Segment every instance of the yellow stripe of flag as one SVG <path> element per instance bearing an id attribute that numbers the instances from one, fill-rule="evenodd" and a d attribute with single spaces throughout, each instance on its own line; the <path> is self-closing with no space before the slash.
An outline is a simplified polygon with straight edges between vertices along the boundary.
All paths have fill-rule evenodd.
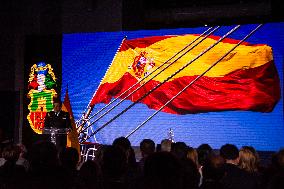
<path id="1" fill-rule="evenodd" d="M 155 65 L 150 72 L 165 62 L 174 55 L 199 36 L 193 35 L 185 35 L 183 36 L 171 37 L 157 42 L 145 48 L 141 48 L 129 49 L 125 51 L 120 51 L 115 58 L 114 61 L 103 79 L 102 83 L 113 83 L 117 81 L 127 72 L 135 76 L 135 72 L 131 68 L 134 58 L 140 54 L 140 52 L 147 52 L 147 58 L 153 58 Z M 271 47 L 265 45 L 257 46 L 241 45 L 233 51 L 209 72 L 205 75 L 209 77 L 221 77 L 236 70 L 253 68 L 261 66 L 273 60 L 272 51 Z M 228 51 L 236 45 L 228 42 L 220 42 L 219 44 L 195 61 L 181 72 L 172 78 L 171 80 L 181 77 L 199 75 L 203 73 L 210 65 L 216 61 Z M 168 77 L 187 63 L 191 61 L 208 47 L 216 42 L 216 40 L 211 38 L 206 38 L 203 42 L 189 52 L 163 72 L 153 79 L 160 82 L 164 81 Z M 127 44 L 127 41 L 123 42 Z"/>

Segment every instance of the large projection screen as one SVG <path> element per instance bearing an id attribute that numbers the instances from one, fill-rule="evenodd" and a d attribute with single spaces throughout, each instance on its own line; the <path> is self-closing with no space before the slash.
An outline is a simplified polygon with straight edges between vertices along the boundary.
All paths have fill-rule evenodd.
<path id="1" fill-rule="evenodd" d="M 275 151 L 284 146 L 283 105 L 283 71 L 284 49 L 284 23 L 267 23 L 254 34 L 245 41 L 254 44 L 266 44 L 272 47 L 274 60 L 280 80 L 281 90 L 281 98 L 274 108 L 272 112 L 268 113 L 245 111 L 227 111 L 203 113 L 179 115 L 160 112 L 140 129 L 132 135 L 129 138 L 133 146 L 138 146 L 141 141 L 145 138 L 149 138 L 158 143 L 163 139 L 167 138 L 169 129 L 173 130 L 175 141 L 182 141 L 191 146 L 196 147 L 203 143 L 209 143 L 214 149 L 219 149 L 223 144 L 228 143 L 236 144 L 239 147 L 246 145 L 250 145 L 261 151 Z M 208 27 L 200 27 L 196 28 L 186 28 L 151 30 L 108 32 L 82 33 L 63 34 L 62 55 L 62 98 L 67 86 L 75 119 L 76 121 L 82 116 L 112 61 L 124 37 L 131 39 L 155 36 L 193 34 L 200 34 L 205 31 Z M 139 103 L 101 130 L 95 136 L 98 142 L 102 144 L 111 144 L 114 139 L 120 136 L 125 136 L 157 110 L 150 109 L 144 104 Z M 91 129 L 95 130 L 101 126 L 133 102 L 127 100 L 93 125 Z M 239 40 L 256 26 L 256 24 L 250 24 L 246 25 L 242 25 L 240 29 L 228 37 Z M 214 33 L 215 36 L 222 36 L 235 26 L 222 26 L 219 30 Z M 92 112 L 94 113 L 101 109 L 106 104 L 97 104 Z"/>

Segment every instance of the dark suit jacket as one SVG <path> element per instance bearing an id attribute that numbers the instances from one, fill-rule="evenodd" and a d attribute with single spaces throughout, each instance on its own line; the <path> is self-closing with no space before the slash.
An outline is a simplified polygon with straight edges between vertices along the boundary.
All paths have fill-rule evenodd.
<path id="1" fill-rule="evenodd" d="M 245 171 L 239 168 L 235 165 L 226 163 L 224 166 L 225 175 L 222 180 L 221 178 L 221 183 L 223 184 L 224 188 L 229 189 L 258 189 L 257 184 L 257 180 L 248 173 Z"/>
<path id="2" fill-rule="evenodd" d="M 53 111 L 49 112 L 48 112 L 45 118 L 45 128 L 52 128 L 50 127 L 57 128 L 70 128 L 71 130 L 71 124 L 70 117 L 68 112 L 60 111 L 58 115 Z"/>

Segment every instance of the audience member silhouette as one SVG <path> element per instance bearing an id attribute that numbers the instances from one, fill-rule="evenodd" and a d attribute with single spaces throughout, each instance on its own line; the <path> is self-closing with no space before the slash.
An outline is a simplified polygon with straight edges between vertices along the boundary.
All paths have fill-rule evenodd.
<path id="1" fill-rule="evenodd" d="M 143 169 L 145 160 L 148 156 L 155 152 L 155 144 L 153 140 L 149 139 L 145 139 L 141 141 L 140 146 L 141 155 L 142 157 L 140 161 L 139 162 L 140 168 Z"/>
<path id="2" fill-rule="evenodd" d="M 197 150 L 191 147 L 189 147 L 188 150 L 187 154 L 187 158 L 191 160 L 196 166 L 200 175 L 199 185 L 198 183 L 199 187 L 200 186 L 202 182 L 202 168 L 200 164 L 199 165 L 198 156 Z"/>
<path id="3" fill-rule="evenodd" d="M 255 149 L 253 147 L 249 146 L 244 146 L 240 149 L 239 154 L 239 167 L 247 172 L 253 177 L 254 177 L 257 182 L 258 186 L 257 187 L 259 188 L 263 186 L 263 176 L 261 172 L 259 170 L 259 165 L 260 161 L 259 156 Z"/>
<path id="4" fill-rule="evenodd" d="M 128 182 L 131 182 L 141 175 L 139 165 L 136 160 L 134 149 L 132 147 L 130 142 L 127 138 L 123 137 L 119 137 L 114 140 L 112 145 L 122 150 L 126 156 L 127 167 L 127 171 L 126 175 Z"/>
<path id="5" fill-rule="evenodd" d="M 224 170 L 223 168 L 225 161 L 220 155 L 216 155 L 212 153 L 208 156 L 207 160 L 202 168 L 202 176 L 203 174 L 202 182 L 200 188 L 203 189 L 222 189 L 224 188 L 220 181 L 223 178 L 224 174 Z"/>
<path id="6" fill-rule="evenodd" d="M 188 146 L 183 142 L 177 142 L 172 144 L 172 148 L 171 152 L 179 159 L 182 166 L 182 174 L 183 184 L 183 188 L 197 188 L 199 184 L 200 180 L 200 175 L 198 171 L 198 169 L 196 165 L 192 160 L 187 158 L 188 150 Z"/>
<path id="7" fill-rule="evenodd" d="M 127 138 L 123 137 L 119 137 L 114 140 L 112 145 L 122 150 L 125 154 L 127 159 L 127 163 L 130 164 L 131 164 L 135 161 L 136 162 L 135 154 L 132 153 L 134 152 L 131 146 L 131 144 L 129 140 Z"/>
<path id="8" fill-rule="evenodd" d="M 80 187 L 78 188 L 83 189 L 91 189 L 89 188 L 96 189 L 103 189 L 102 184 L 102 173 L 100 167 L 97 163 L 96 161 L 88 160 L 87 161 L 83 163 L 79 171 L 79 175 Z"/>
<path id="9" fill-rule="evenodd" d="M 143 188 L 146 189 L 183 189 L 183 179 L 182 166 L 179 160 L 175 156 L 168 152 L 156 152 L 158 153 L 154 153 L 147 158 L 145 162 L 144 169 L 144 177 Z"/>
<path id="10" fill-rule="evenodd" d="M 196 150 L 197 149 L 195 149 L 191 147 L 189 147 L 188 150 L 187 154 L 187 158 L 192 160 L 196 165 L 199 169 L 200 165 L 198 159 L 198 154 Z"/>
<path id="11" fill-rule="evenodd" d="M 197 147 L 198 158 L 199 162 L 200 165 L 203 166 L 207 160 L 209 155 L 213 152 L 213 151 L 210 145 L 208 144 L 201 144 L 201 145 Z"/>
<path id="12" fill-rule="evenodd" d="M 267 189 L 283 189 L 284 187 L 284 149 L 281 149 L 276 155 L 276 159 L 277 165 L 274 173 L 270 178 L 269 180 Z"/>
<path id="13" fill-rule="evenodd" d="M 22 165 L 25 169 L 27 172 L 29 169 L 29 163 L 27 159 L 27 150 L 25 146 L 26 145 L 21 144 L 17 144 L 19 151 L 19 157 L 16 163 L 18 165 Z"/>
<path id="14" fill-rule="evenodd" d="M 30 187 L 28 188 L 32 188 L 39 189 L 37 188 L 49 189 L 51 188 L 58 189 L 71 187 L 69 185 L 69 183 L 65 183 L 65 177 L 64 173 L 61 168 L 60 170 L 59 163 L 58 154 L 56 146 L 52 143 L 48 141 L 42 141 L 35 143 L 32 147 L 28 155 L 28 156 L 30 163 Z"/>
<path id="15" fill-rule="evenodd" d="M 254 173 L 258 172 L 259 158 L 259 156 L 254 148 L 250 146 L 244 146 L 240 149 L 239 154 L 239 167 L 244 170 L 250 173 Z"/>
<path id="16" fill-rule="evenodd" d="M 59 157 L 61 165 L 64 169 L 68 170 L 73 171 L 77 170 L 77 166 L 79 161 L 79 156 L 78 152 L 75 148 L 71 147 L 66 147 L 68 148 L 64 148 L 59 154 Z"/>
<path id="17" fill-rule="evenodd" d="M 170 152 L 171 150 L 172 141 L 168 139 L 163 139 L 161 142 L 161 151 L 163 151 Z"/>
<path id="18" fill-rule="evenodd" d="M 0 168 L 0 188 L 6 189 L 23 188 L 63 189 L 67 188 L 80 189 L 86 189 L 90 188 L 101 189 L 166 189 L 170 188 L 181 189 L 261 189 L 280 189 L 284 188 L 284 149 L 280 150 L 272 159 L 273 169 L 268 169 L 265 180 L 262 179 L 262 174 L 259 170 L 260 159 L 255 149 L 250 146 L 244 146 L 239 150 L 234 144 L 226 144 L 221 147 L 220 151 L 220 155 L 216 155 L 207 144 L 199 146 L 199 155 L 196 149 L 188 146 L 183 142 L 171 143 L 171 152 L 162 151 L 160 152 L 155 152 L 155 143 L 150 139 L 141 140 L 140 147 L 144 162 L 140 164 L 143 169 L 138 169 L 135 157 L 134 151 L 129 140 L 124 137 L 119 137 L 113 141 L 113 145 L 101 145 L 96 152 L 96 156 L 94 161 L 88 160 L 78 167 L 79 155 L 76 149 L 72 148 L 65 148 L 58 154 L 57 148 L 53 143 L 45 141 L 41 141 L 34 144 L 26 156 L 26 151 L 23 145 L 12 145 L 6 146 L 1 154 L 3 160 L 3 164 Z M 27 156 L 29 166 L 25 169 L 22 165 L 16 165 L 21 156 L 25 161 Z M 197 156 L 202 154 L 203 167 L 199 165 L 199 160 Z M 203 177 L 201 179 L 199 173 L 202 173 Z"/>
<path id="19" fill-rule="evenodd" d="M 7 146 L 12 145 L 12 140 L 7 137 L 7 134 L 3 128 L 4 127 L 0 127 L 0 152 L 4 150 L 3 149 Z"/>
<path id="20" fill-rule="evenodd" d="M 127 158 L 125 153 L 119 148 L 115 146 L 107 146 L 105 150 L 104 150 L 102 167 L 103 181 L 103 186 L 105 189 L 109 189 L 118 188 L 118 189 L 127 188 L 127 184 L 128 184 L 126 179 L 127 167 Z"/>
<path id="21" fill-rule="evenodd" d="M 184 142 L 177 142 L 172 144 L 171 152 L 179 159 L 187 159 L 188 147 Z"/>
<path id="22" fill-rule="evenodd" d="M 16 164 L 20 154 L 20 150 L 18 146 L 13 145 L 9 145 L 4 148 L 2 154 L 2 155 L 5 160 L 5 164 L 0 167 L 0 188 L 21 188 L 24 183 L 26 179 L 26 172 L 24 167 Z"/>
<path id="23" fill-rule="evenodd" d="M 257 181 L 249 174 L 243 170 L 238 167 L 239 161 L 239 151 L 237 147 L 235 145 L 231 144 L 226 144 L 221 147 L 220 151 L 220 155 L 225 159 L 224 170 L 225 171 L 224 176 L 221 182 L 226 189 L 256 189 L 257 187 Z"/>

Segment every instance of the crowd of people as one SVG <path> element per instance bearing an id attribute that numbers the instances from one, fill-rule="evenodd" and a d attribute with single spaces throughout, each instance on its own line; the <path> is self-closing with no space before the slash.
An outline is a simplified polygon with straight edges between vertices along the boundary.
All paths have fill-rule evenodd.
<path id="1" fill-rule="evenodd" d="M 111 145 L 100 145 L 96 153 L 95 159 L 83 160 L 75 148 L 64 148 L 59 152 L 53 143 L 46 141 L 41 141 L 36 143 L 28 150 L 22 145 L 8 145 L 1 149 L 0 164 L 0 188 L 4 189 L 23 188 L 62 189 L 66 188 L 71 189 L 145 189 L 262 189 L 284 189 L 284 149 L 277 152 L 272 156 L 270 165 L 261 165 L 258 153 L 252 146 L 244 146 L 239 149 L 234 144 L 225 144 L 218 150 L 214 150 L 207 144 L 203 144 L 196 148 L 191 147 L 182 142 L 173 142 L 165 138 L 158 146 L 152 139 L 145 139 L 141 141 L 140 146 L 141 158 L 137 159 L 133 148 L 129 140 L 123 136 L 115 139 Z"/>

